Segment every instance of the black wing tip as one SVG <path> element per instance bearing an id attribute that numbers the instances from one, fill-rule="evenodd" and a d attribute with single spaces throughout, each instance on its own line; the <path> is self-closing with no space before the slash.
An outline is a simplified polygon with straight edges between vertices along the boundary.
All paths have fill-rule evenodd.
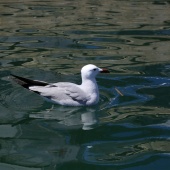
<path id="1" fill-rule="evenodd" d="M 10 76 L 13 78 L 11 79 L 15 78 L 19 79 L 23 79 L 23 77 L 15 75 L 11 73 L 10 72 Z"/>
<path id="2" fill-rule="evenodd" d="M 28 89 L 29 88 L 29 84 L 25 81 L 22 79 L 25 79 L 21 77 L 13 74 L 10 74 L 12 80 L 23 87 Z"/>
<path id="3" fill-rule="evenodd" d="M 50 84 L 48 83 L 35 80 L 33 80 L 26 78 L 22 77 L 12 74 L 10 74 L 12 78 L 12 80 L 13 80 L 18 84 L 24 87 L 25 88 L 29 89 L 30 86 L 45 86 Z"/>
<path id="4" fill-rule="evenodd" d="M 10 73 L 10 77 L 14 78 L 15 76 L 15 78 L 19 76 L 13 75 L 15 74 Z"/>

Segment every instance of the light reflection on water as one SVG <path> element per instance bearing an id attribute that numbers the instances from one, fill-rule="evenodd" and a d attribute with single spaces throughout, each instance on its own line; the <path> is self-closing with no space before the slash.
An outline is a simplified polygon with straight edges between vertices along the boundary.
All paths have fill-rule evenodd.
<path id="1" fill-rule="evenodd" d="M 1 68 L 0 77 L 1 89 L 0 100 L 0 156 L 1 160 L 0 167 L 6 169 L 10 168 L 27 170 L 42 169 L 90 169 L 94 168 L 103 169 L 111 168 L 122 169 L 165 169 L 169 166 L 169 104 L 170 69 L 169 58 L 169 43 L 170 37 L 169 24 L 169 1 L 163 1 L 105 1 L 47 1 L 29 1 L 22 3 L 17 1 L 11 2 L 2 0 L 0 10 L 1 23 L 0 34 L 0 64 Z M 52 104 L 46 102 L 40 97 L 12 83 L 8 76 L 13 73 L 18 75 L 50 82 L 65 81 L 80 83 L 80 70 L 82 66 L 89 63 L 93 63 L 101 67 L 109 68 L 111 74 L 105 76 L 101 75 L 97 78 L 100 90 L 100 101 L 97 106 L 85 108 L 65 107 L 56 105 L 50 110 Z M 116 89 L 123 93 L 122 97 Z"/>

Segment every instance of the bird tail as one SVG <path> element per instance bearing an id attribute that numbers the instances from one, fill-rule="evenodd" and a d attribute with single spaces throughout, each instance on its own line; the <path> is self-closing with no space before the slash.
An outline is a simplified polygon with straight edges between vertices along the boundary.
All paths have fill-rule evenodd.
<path id="1" fill-rule="evenodd" d="M 34 86 L 43 86 L 50 85 L 46 82 L 40 81 L 28 79 L 23 77 L 18 76 L 11 74 L 12 78 L 12 80 L 13 80 L 18 84 L 27 89 L 29 89 L 29 87 Z"/>

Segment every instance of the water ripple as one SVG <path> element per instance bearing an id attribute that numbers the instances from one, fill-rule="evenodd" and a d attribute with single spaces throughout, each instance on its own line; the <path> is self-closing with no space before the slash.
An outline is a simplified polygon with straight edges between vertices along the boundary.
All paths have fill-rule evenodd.
<path id="1" fill-rule="evenodd" d="M 161 88 L 161 87 L 165 89 L 165 94 L 166 92 L 166 86 L 168 91 L 170 84 L 170 79 L 159 77 L 141 77 L 143 76 L 137 77 L 128 76 L 126 77 L 116 77 L 112 79 L 112 80 L 121 82 L 125 84 L 126 82 L 126 86 L 116 86 L 116 88 L 124 95 L 122 96 L 116 91 L 115 87 L 111 87 L 110 90 L 110 91 L 116 95 L 115 97 L 110 100 L 110 102 L 107 107 L 120 106 L 138 103 L 145 102 L 146 102 L 153 99 L 155 97 L 145 93 L 151 92 L 153 88 L 154 89 Z M 164 100 L 166 100 L 165 98 Z M 166 104 L 168 104 L 167 102 Z M 159 98 L 159 95 L 158 96 Z"/>

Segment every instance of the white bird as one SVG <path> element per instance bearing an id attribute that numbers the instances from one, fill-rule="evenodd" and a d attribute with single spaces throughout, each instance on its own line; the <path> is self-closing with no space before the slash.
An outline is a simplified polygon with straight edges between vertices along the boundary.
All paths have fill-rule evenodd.
<path id="1" fill-rule="evenodd" d="M 82 83 L 83 84 L 79 85 L 73 83 L 67 82 L 49 83 L 35 80 L 31 80 L 26 78 L 21 77 L 11 74 L 14 81 L 16 82 L 25 88 L 29 89 L 29 90 L 39 94 L 40 95 L 48 99 L 57 104 L 69 106 L 88 106 L 97 104 L 99 100 L 99 92 L 97 83 L 95 79 L 98 73 L 108 73 L 110 72 L 106 69 L 102 69 L 94 65 L 90 64 L 84 66 L 81 70 Z"/>

